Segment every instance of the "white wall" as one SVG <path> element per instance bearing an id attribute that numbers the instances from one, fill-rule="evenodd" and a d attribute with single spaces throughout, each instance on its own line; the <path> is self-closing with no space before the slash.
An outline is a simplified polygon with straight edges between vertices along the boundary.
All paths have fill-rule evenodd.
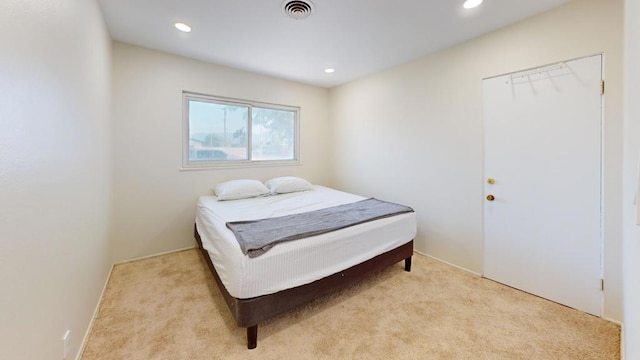
<path id="1" fill-rule="evenodd" d="M 637 195 L 638 183 L 640 144 L 640 91 L 640 70 L 637 66 L 640 62 L 640 24 L 637 20 L 640 16 L 640 3 L 635 0 L 625 0 L 625 106 L 624 137 L 624 191 L 623 195 L 624 223 L 623 269 L 624 273 L 624 316 L 625 360 L 636 360 L 640 359 L 640 297 L 640 226 L 636 225 L 636 211 L 633 205 L 634 200 Z"/>
<path id="2" fill-rule="evenodd" d="M 288 175 L 302 176 L 315 183 L 330 184 L 329 153 L 333 145 L 328 141 L 331 135 L 328 118 L 328 90 L 242 71 L 117 42 L 113 46 L 114 103 L 115 205 L 114 245 L 116 260 L 123 260 L 196 245 L 193 236 L 193 224 L 195 217 L 195 207 L 198 196 L 211 194 L 211 186 L 215 183 L 235 178 L 255 178 L 263 181 L 275 176 Z M 182 90 L 200 93 L 301 107 L 301 165 L 296 166 L 188 171 L 180 171 L 182 151 Z"/>
<path id="3" fill-rule="evenodd" d="M 4 0 L 0 6 L 0 141 L 0 359 L 63 359 L 62 335 L 67 329 L 71 330 L 70 360 L 75 357 L 87 329 L 111 265 L 109 237 L 111 159 L 110 154 L 110 60 L 111 42 L 102 20 L 98 4 L 93 0 Z"/>
<path id="4" fill-rule="evenodd" d="M 333 89 L 330 93 L 334 137 L 336 185 L 354 192 L 409 204 L 417 210 L 419 224 L 416 245 L 417 250 L 479 273 L 483 270 L 483 165 L 482 78 L 601 52 L 605 53 L 605 77 L 607 81 L 604 148 L 605 188 L 605 317 L 622 320 L 621 228 L 622 134 L 622 0 L 574 0 L 567 5 L 455 47 Z"/>

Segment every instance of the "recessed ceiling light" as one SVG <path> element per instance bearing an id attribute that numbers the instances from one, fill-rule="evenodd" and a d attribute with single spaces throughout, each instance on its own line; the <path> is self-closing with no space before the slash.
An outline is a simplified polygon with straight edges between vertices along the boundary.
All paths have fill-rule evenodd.
<path id="1" fill-rule="evenodd" d="M 175 23 L 175 27 L 179 30 L 185 32 L 191 32 L 191 27 L 183 23 Z"/>
<path id="2" fill-rule="evenodd" d="M 466 0 L 463 5 L 463 6 L 465 9 L 469 9 L 474 8 L 480 5 L 483 1 L 484 0 Z"/>
<path id="3" fill-rule="evenodd" d="M 325 71 L 325 73 L 334 73 L 335 71 L 335 69 L 331 68 L 327 68 L 323 71 Z"/>

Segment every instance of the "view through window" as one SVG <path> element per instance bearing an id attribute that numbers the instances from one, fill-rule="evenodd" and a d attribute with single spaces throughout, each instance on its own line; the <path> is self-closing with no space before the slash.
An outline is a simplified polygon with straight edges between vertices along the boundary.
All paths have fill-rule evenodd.
<path id="1" fill-rule="evenodd" d="M 184 165 L 190 167 L 242 164 L 257 162 L 297 162 L 298 158 L 298 122 L 299 108 L 288 106 L 268 104 L 184 93 L 184 118 L 185 124 Z"/>

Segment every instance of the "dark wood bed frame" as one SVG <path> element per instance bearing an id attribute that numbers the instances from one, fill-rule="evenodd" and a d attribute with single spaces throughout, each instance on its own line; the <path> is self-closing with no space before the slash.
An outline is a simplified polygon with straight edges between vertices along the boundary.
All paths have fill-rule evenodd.
<path id="1" fill-rule="evenodd" d="M 201 238 L 195 225 L 194 228 L 194 235 L 201 251 L 238 326 L 247 328 L 247 349 L 254 349 L 257 345 L 257 331 L 259 323 L 318 298 L 360 281 L 371 274 L 403 260 L 405 261 L 405 271 L 409 272 L 411 268 L 411 261 L 413 253 L 413 240 L 405 244 L 352 267 L 308 284 L 280 291 L 276 293 L 252 298 L 240 299 L 231 296 L 221 281 L 207 251 L 203 248 Z"/>

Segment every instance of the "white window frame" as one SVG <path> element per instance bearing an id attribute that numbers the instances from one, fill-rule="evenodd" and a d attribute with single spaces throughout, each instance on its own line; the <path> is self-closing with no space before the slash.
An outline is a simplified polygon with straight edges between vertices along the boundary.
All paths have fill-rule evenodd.
<path id="1" fill-rule="evenodd" d="M 183 107 L 182 111 L 183 115 L 182 128 L 182 170 L 191 170 L 233 167 L 281 166 L 296 165 L 300 165 L 300 107 L 237 99 L 195 93 L 183 91 Z M 244 106 L 248 108 L 247 143 L 248 160 L 225 160 L 203 161 L 189 161 L 189 145 L 190 141 L 189 134 L 189 101 L 196 101 L 227 105 Z M 290 160 L 252 160 L 252 108 L 254 107 L 295 112 L 294 124 L 294 158 Z"/>

